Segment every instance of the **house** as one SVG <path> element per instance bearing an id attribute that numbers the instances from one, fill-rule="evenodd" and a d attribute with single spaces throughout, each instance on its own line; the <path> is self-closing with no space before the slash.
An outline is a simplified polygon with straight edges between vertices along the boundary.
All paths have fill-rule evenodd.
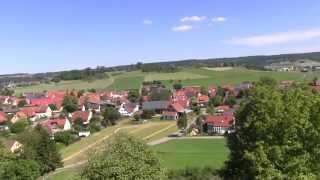
<path id="1" fill-rule="evenodd" d="M 3 143 L 3 144 L 11 153 L 15 153 L 19 151 L 22 147 L 22 144 L 15 140 L 5 140 Z"/>
<path id="2" fill-rule="evenodd" d="M 28 117 L 24 112 L 20 111 L 18 112 L 12 117 L 10 121 L 12 122 L 10 123 L 15 123 L 21 120 L 25 119 L 29 118 Z"/>
<path id="3" fill-rule="evenodd" d="M 221 134 L 230 133 L 232 130 L 233 124 L 234 126 L 235 119 L 233 115 L 219 115 L 215 116 L 209 115 L 204 118 L 204 122 L 207 127 L 207 133 L 210 134 Z"/>
<path id="4" fill-rule="evenodd" d="M 167 110 L 170 104 L 171 104 L 170 101 L 147 101 L 149 102 L 144 102 L 142 106 L 142 109 L 145 110 L 153 110 L 158 114 L 162 114 L 163 111 Z"/>
<path id="5" fill-rule="evenodd" d="M 208 95 L 211 97 L 215 97 L 217 93 L 217 87 L 215 86 L 209 86 L 208 89 Z"/>
<path id="6" fill-rule="evenodd" d="M 119 112 L 122 116 L 126 116 L 130 117 L 134 115 L 135 113 L 139 111 L 139 105 L 135 104 L 136 103 L 127 102 L 126 103 L 122 103 L 120 106 L 118 112 L 119 110 Z"/>
<path id="7" fill-rule="evenodd" d="M 52 111 L 50 107 L 48 106 L 40 106 L 35 109 L 36 115 L 36 119 L 39 119 L 48 117 L 48 118 L 52 117 Z"/>
<path id="8" fill-rule="evenodd" d="M 24 115 L 32 121 L 36 121 L 36 120 L 49 117 L 49 119 L 52 115 L 52 111 L 50 107 L 48 106 L 27 106 L 29 107 L 24 107 L 20 109 L 19 117 L 20 115 L 24 116 Z M 14 118 L 16 118 L 15 116 Z"/>
<path id="9" fill-rule="evenodd" d="M 169 120 L 177 120 L 181 115 L 181 114 L 185 112 L 185 108 L 178 103 L 173 103 L 168 106 L 167 110 L 163 111 L 162 114 L 162 119 Z"/>
<path id="10" fill-rule="evenodd" d="M 209 100 L 209 96 L 205 95 L 199 95 L 197 98 L 197 102 L 199 106 L 203 107 L 208 105 L 210 98 Z"/>
<path id="11" fill-rule="evenodd" d="M 163 111 L 162 113 L 162 117 L 161 118 L 165 120 L 177 120 L 179 117 L 178 112 L 170 111 Z"/>
<path id="12" fill-rule="evenodd" d="M 96 93 L 87 93 L 79 98 L 79 105 L 83 108 L 81 109 L 91 111 L 93 110 L 97 112 L 100 112 L 101 110 L 101 101 L 100 94 Z"/>
<path id="13" fill-rule="evenodd" d="M 5 123 L 7 120 L 6 114 L 4 112 L 0 111 L 0 125 Z"/>
<path id="14" fill-rule="evenodd" d="M 84 125 L 89 124 L 91 119 L 92 119 L 93 114 L 92 113 L 91 111 L 77 111 L 71 114 L 71 116 L 72 123 L 73 123 L 78 120 L 80 119 Z"/>
<path id="15" fill-rule="evenodd" d="M 44 127 L 52 137 L 53 137 L 55 133 L 63 131 L 66 131 L 71 129 L 71 124 L 68 118 L 57 118 L 53 119 L 49 119 L 42 122 L 41 123 L 42 127 Z"/>

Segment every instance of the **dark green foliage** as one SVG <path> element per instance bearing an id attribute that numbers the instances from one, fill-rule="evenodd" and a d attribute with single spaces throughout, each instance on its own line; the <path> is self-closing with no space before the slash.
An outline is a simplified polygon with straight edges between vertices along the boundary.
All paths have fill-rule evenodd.
<path id="1" fill-rule="evenodd" d="M 169 90 L 167 89 L 163 89 L 159 91 L 155 91 L 151 92 L 150 97 L 150 98 L 152 101 L 156 101 L 169 100 L 171 96 L 171 94 Z"/>
<path id="2" fill-rule="evenodd" d="M 177 121 L 177 125 L 179 129 L 185 129 L 187 127 L 188 123 L 187 114 L 185 113 L 183 113 L 179 118 Z"/>
<path id="3" fill-rule="evenodd" d="M 121 116 L 117 109 L 113 107 L 107 107 L 105 110 L 104 114 L 103 112 L 104 119 L 103 121 L 104 125 L 115 125 L 117 120 L 119 120 Z"/>
<path id="4" fill-rule="evenodd" d="M 183 88 L 183 85 L 180 83 L 175 83 L 174 85 L 173 83 L 173 87 L 175 90 L 179 90 Z"/>
<path id="5" fill-rule="evenodd" d="M 91 133 L 99 132 L 102 128 L 101 121 L 102 121 L 100 117 L 93 117 L 90 121 L 89 125 L 89 129 Z"/>
<path id="6" fill-rule="evenodd" d="M 52 111 L 53 111 L 57 110 L 57 106 L 54 104 L 50 104 L 47 106 L 49 106 Z"/>
<path id="7" fill-rule="evenodd" d="M 69 96 L 65 96 L 63 100 L 63 104 L 62 104 L 64 108 L 65 111 L 69 113 L 71 113 L 77 110 L 78 108 L 78 100 L 75 96 L 67 95 Z"/>
<path id="8" fill-rule="evenodd" d="M 237 101 L 235 97 L 234 96 L 230 96 L 225 100 L 225 104 L 231 106 L 232 106 L 236 105 Z"/>
<path id="9" fill-rule="evenodd" d="M 142 141 L 130 136 L 121 134 L 116 136 L 113 141 L 107 143 L 102 151 L 98 152 L 91 157 L 90 158 L 87 165 L 84 168 L 81 175 L 84 179 L 92 180 L 105 179 L 115 179 L 119 180 L 136 179 L 148 179 L 153 180 L 162 179 L 163 173 L 159 160 L 156 156 L 154 152 L 145 144 Z"/>
<path id="10" fill-rule="evenodd" d="M 141 118 L 144 119 L 153 119 L 151 118 L 155 115 L 155 111 L 153 110 L 143 110 L 142 115 L 141 113 Z"/>
<path id="11" fill-rule="evenodd" d="M 180 69 L 173 65 L 162 65 L 154 63 L 155 64 L 142 64 L 141 67 L 142 72 L 157 72 L 172 73 L 180 71 L 178 70 Z"/>
<path id="12" fill-rule="evenodd" d="M 129 101 L 135 103 L 139 101 L 140 97 L 140 93 L 138 89 L 131 89 L 128 94 L 128 97 Z"/>
<path id="13" fill-rule="evenodd" d="M 209 100 L 209 104 L 207 105 L 214 107 L 221 105 L 223 102 L 223 97 L 219 95 L 216 95 L 216 96 L 212 98 Z"/>
<path id="14" fill-rule="evenodd" d="M 39 166 L 36 161 L 31 160 L 27 160 L 21 159 L 15 155 L 5 150 L 5 149 L 0 147 L 0 179 L 5 180 L 12 180 L 10 179 L 17 180 L 32 180 L 37 179 L 40 175 Z"/>
<path id="15" fill-rule="evenodd" d="M 202 168 L 188 167 L 184 169 L 170 170 L 166 173 L 167 175 L 167 179 L 170 180 L 217 180 L 222 179 L 216 174 L 218 174 L 215 170 L 209 167 Z"/>
<path id="16" fill-rule="evenodd" d="M 193 96 L 190 100 L 190 104 L 191 110 L 192 110 L 198 115 L 199 115 L 201 110 L 199 106 L 198 105 L 197 101 Z"/>
<path id="17" fill-rule="evenodd" d="M 77 118 L 74 122 L 73 125 L 73 129 L 78 132 L 86 130 L 86 128 L 83 124 L 83 120 L 81 118 Z"/>
<path id="18" fill-rule="evenodd" d="M 0 90 L 0 95 L 3 96 L 12 96 L 14 94 L 14 90 L 7 88 L 3 88 L 5 89 Z"/>
<path id="19" fill-rule="evenodd" d="M 22 132 L 26 129 L 29 124 L 30 123 L 26 120 L 19 120 L 19 121 L 15 123 L 11 123 L 9 124 L 9 128 L 11 132 L 12 133 L 13 133 L 17 134 Z"/>
<path id="20" fill-rule="evenodd" d="M 203 95 L 208 95 L 208 91 L 206 87 L 202 86 L 201 85 L 200 93 Z"/>
<path id="21" fill-rule="evenodd" d="M 20 137 L 20 139 L 23 145 L 23 150 L 21 154 L 21 158 L 28 160 L 32 160 L 36 161 L 39 165 L 40 167 L 40 171 L 41 175 L 48 173 L 55 170 L 57 168 L 62 167 L 62 164 L 61 157 L 57 150 L 55 143 L 50 137 L 46 130 L 44 129 L 39 125 L 37 125 L 32 131 L 23 133 Z"/>
<path id="22" fill-rule="evenodd" d="M 59 132 L 55 133 L 54 138 L 55 142 L 64 144 L 65 145 L 69 145 L 73 142 L 74 142 L 76 138 L 75 138 L 74 134 L 71 133 L 73 132 L 67 131 L 61 131 L 63 132 Z"/>
<path id="23" fill-rule="evenodd" d="M 141 115 L 139 114 L 135 114 L 133 119 L 136 121 L 139 121 L 141 119 Z"/>
<path id="24" fill-rule="evenodd" d="M 103 71 L 105 70 L 99 69 L 93 69 L 87 68 L 83 70 L 75 70 L 60 72 L 58 76 L 57 76 L 53 78 L 58 78 L 62 80 L 90 80 L 101 79 L 108 78 L 108 75 Z"/>
<path id="25" fill-rule="evenodd" d="M 228 137 L 228 145 L 231 151 L 230 158 L 226 165 L 224 175 L 226 179 L 316 179 L 320 176 L 319 172 L 320 164 L 320 140 L 320 97 L 304 87 L 293 87 L 287 90 L 282 90 L 275 86 L 274 81 L 268 79 L 268 81 L 263 80 L 258 83 L 251 92 L 247 102 L 242 105 L 236 117 L 237 120 L 235 128 L 236 132 L 232 134 Z"/>
<path id="26" fill-rule="evenodd" d="M 18 107 L 25 107 L 23 106 L 27 105 L 27 101 L 25 100 L 21 100 L 20 102 L 19 100 Z"/>
<path id="27" fill-rule="evenodd" d="M 57 76 L 55 77 L 54 77 L 50 80 L 55 83 L 59 83 L 61 80 L 61 78 Z"/>
<path id="28" fill-rule="evenodd" d="M 87 92 L 96 93 L 97 91 L 97 90 L 93 88 L 91 88 L 87 90 L 89 91 Z"/>

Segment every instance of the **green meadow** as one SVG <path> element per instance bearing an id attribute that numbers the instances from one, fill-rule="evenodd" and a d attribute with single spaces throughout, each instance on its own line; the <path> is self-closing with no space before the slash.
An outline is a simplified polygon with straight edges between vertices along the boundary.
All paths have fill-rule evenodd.
<path id="1" fill-rule="evenodd" d="M 23 92 L 37 92 L 46 90 L 83 89 L 96 88 L 94 89 L 102 90 L 106 89 L 111 90 L 139 89 L 143 81 L 162 81 L 167 87 L 171 88 L 174 83 L 179 82 L 186 86 L 191 85 L 208 86 L 213 85 L 217 86 L 227 84 L 239 84 L 246 81 L 257 81 L 261 77 L 266 76 L 274 78 L 279 81 L 284 80 L 307 81 L 311 80 L 315 77 L 320 77 L 320 74 L 315 72 L 304 73 L 298 72 L 282 72 L 264 71 L 250 70 L 242 68 L 238 68 L 222 70 L 217 70 L 209 68 L 185 68 L 180 71 L 175 73 L 146 73 L 139 71 L 126 72 L 110 73 L 110 78 L 89 82 L 80 80 L 70 81 L 63 81 L 59 83 L 43 84 L 16 88 L 16 94 L 20 94 Z"/>
<path id="2" fill-rule="evenodd" d="M 222 167 L 224 163 L 227 159 L 229 152 L 228 148 L 226 146 L 226 139 L 181 139 L 179 140 L 172 140 L 165 143 L 154 146 L 153 149 L 157 154 L 161 161 L 163 167 L 170 169 L 181 169 L 187 167 L 210 167 L 218 169 Z"/>

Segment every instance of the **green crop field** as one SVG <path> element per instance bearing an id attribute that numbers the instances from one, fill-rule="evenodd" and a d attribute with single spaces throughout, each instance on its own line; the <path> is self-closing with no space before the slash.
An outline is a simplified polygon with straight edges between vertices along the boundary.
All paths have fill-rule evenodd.
<path id="1" fill-rule="evenodd" d="M 202 167 L 209 166 L 215 168 L 221 168 L 227 159 L 229 151 L 226 145 L 226 139 L 181 139 L 179 140 L 173 140 L 166 143 L 154 146 L 153 148 L 156 152 L 158 156 L 161 160 L 162 165 L 166 168 L 171 169 L 178 169 L 188 167 Z"/>
<path id="2" fill-rule="evenodd" d="M 261 76 L 266 76 L 274 78 L 279 81 L 284 80 L 309 81 L 316 77 L 320 77 L 320 73 L 314 72 L 305 73 L 297 72 L 282 72 L 264 71 L 250 70 L 242 68 L 238 68 L 219 70 L 213 70 L 209 68 L 201 68 L 197 69 L 193 68 L 183 68 L 180 72 L 172 73 L 145 73 L 140 71 L 124 72 L 115 72 L 110 74 L 111 78 L 89 82 L 80 80 L 72 81 L 63 81 L 59 83 L 43 84 L 33 86 L 19 87 L 15 89 L 17 95 L 23 92 L 37 92 L 47 90 L 83 89 L 94 88 L 100 90 L 107 89 L 112 90 L 116 90 L 139 89 L 143 81 L 149 81 L 158 80 L 163 82 L 167 87 L 171 88 L 173 84 L 180 79 L 183 85 L 195 85 L 204 86 L 215 85 L 217 86 L 227 84 L 239 84 L 246 81 L 257 81 Z"/>
<path id="3" fill-rule="evenodd" d="M 70 89 L 68 90 L 75 89 L 79 90 L 82 89 L 87 89 L 92 88 L 99 89 L 103 89 L 109 86 L 113 83 L 113 79 L 109 78 L 107 79 L 96 80 L 91 82 L 80 80 L 68 81 L 64 81 L 57 83 L 43 84 L 23 87 L 19 87 L 15 89 L 15 93 L 18 95 L 24 92 L 41 92 L 47 90 L 63 90 Z"/>

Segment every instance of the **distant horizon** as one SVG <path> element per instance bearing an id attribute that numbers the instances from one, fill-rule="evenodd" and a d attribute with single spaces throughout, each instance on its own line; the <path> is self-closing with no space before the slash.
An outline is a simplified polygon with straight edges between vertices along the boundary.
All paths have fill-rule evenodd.
<path id="1" fill-rule="evenodd" d="M 222 57 L 214 57 L 196 58 L 177 59 L 166 60 L 150 61 L 146 62 L 140 61 L 135 62 L 137 63 L 126 64 L 122 64 L 109 66 L 98 64 L 95 66 L 91 66 L 76 68 L 65 69 L 39 72 L 17 72 L 4 74 L 0 74 L 0 76 L 13 75 L 25 74 L 28 75 L 38 74 L 45 73 L 52 73 L 64 71 L 78 70 L 82 70 L 88 68 L 94 69 L 98 67 L 98 66 L 102 66 L 107 68 L 114 67 L 130 65 L 136 64 L 139 62 L 144 63 L 142 64 L 149 63 L 155 63 L 172 62 L 177 61 L 196 60 L 217 59 L 230 58 L 246 57 L 259 56 L 274 56 L 278 55 L 297 54 L 301 54 L 316 53 L 320 53 L 320 51 L 312 51 L 310 52 L 297 52 L 289 53 L 271 54 L 260 54 L 248 55 L 240 56 Z"/>
<path id="2" fill-rule="evenodd" d="M 311 2 L 286 0 L 253 1 L 213 0 L 191 1 L 169 0 L 154 1 L 142 0 L 137 1 L 125 0 L 92 1 L 82 0 L 73 1 L 68 0 L 43 1 L 39 0 L 13 0 L 2 2 L 0 8 L 0 60 L 2 67 L 0 74 L 8 74 L 24 72 L 32 73 L 78 69 L 100 65 L 109 66 L 132 64 L 140 61 L 145 63 L 186 59 L 196 59 L 277 54 L 320 51 L 320 1 L 309 1 Z"/>

